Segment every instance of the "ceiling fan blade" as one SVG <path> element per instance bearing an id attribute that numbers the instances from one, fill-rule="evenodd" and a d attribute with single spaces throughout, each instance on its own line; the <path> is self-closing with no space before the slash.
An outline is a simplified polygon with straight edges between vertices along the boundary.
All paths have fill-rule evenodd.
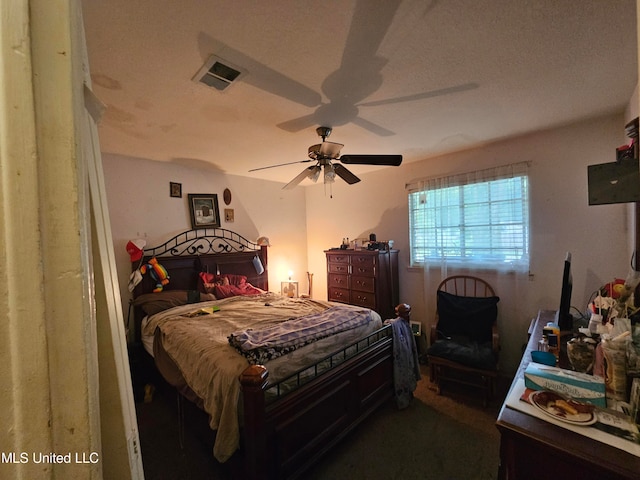
<path id="1" fill-rule="evenodd" d="M 316 166 L 312 166 L 305 169 L 298 175 L 292 180 L 283 187 L 283 189 L 291 189 L 297 186 L 300 182 L 314 173 L 315 173 Z"/>
<path id="2" fill-rule="evenodd" d="M 267 169 L 282 166 L 300 163 L 305 163 L 313 161 L 312 159 L 308 159 L 304 160 L 298 161 L 284 163 L 273 165 L 262 167 L 251 169 L 248 171 L 250 172 Z"/>
<path id="3" fill-rule="evenodd" d="M 351 185 L 356 183 L 360 181 L 360 179 L 345 167 L 339 164 L 335 164 L 333 167 L 334 172 L 339 176 L 346 182 Z"/>
<path id="4" fill-rule="evenodd" d="M 384 155 L 362 154 L 360 155 L 342 155 L 339 159 L 342 163 L 347 164 L 377 165 L 382 166 L 399 166 L 402 162 L 402 155 Z"/>

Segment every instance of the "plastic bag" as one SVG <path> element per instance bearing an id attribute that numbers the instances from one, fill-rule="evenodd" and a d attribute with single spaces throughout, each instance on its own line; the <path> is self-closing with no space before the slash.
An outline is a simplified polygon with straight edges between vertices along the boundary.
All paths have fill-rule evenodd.
<path id="1" fill-rule="evenodd" d="M 629 342 L 629 337 L 619 340 L 603 339 L 601 343 L 603 358 L 603 369 L 607 401 L 611 400 L 616 401 L 626 401 L 627 383 L 627 350 Z"/>

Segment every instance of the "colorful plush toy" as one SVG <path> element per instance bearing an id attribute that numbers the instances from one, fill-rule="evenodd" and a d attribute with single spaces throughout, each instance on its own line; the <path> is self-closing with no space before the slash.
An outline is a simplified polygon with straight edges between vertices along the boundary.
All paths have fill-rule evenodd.
<path id="1" fill-rule="evenodd" d="M 150 275 L 156 282 L 156 288 L 152 291 L 156 293 L 162 291 L 164 286 L 169 283 L 169 276 L 165 268 L 159 263 L 155 257 L 152 257 L 146 265 L 143 265 L 140 269 L 141 274 L 144 275 L 148 270 Z"/>
<path id="2" fill-rule="evenodd" d="M 603 286 L 601 290 L 601 295 L 610 297 L 614 299 L 618 299 L 624 293 L 625 289 L 625 280 L 617 278 L 613 281 L 608 283 Z"/>

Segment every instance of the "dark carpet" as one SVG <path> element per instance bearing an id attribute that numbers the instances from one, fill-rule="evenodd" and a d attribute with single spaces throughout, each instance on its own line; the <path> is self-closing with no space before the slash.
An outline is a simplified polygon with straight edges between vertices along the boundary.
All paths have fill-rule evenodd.
<path id="1" fill-rule="evenodd" d="M 483 408 L 479 394 L 461 387 L 447 389 L 443 395 L 437 396 L 428 386 L 428 368 L 423 365 L 423 379 L 419 382 L 414 400 L 408 409 L 399 411 L 391 401 L 345 438 L 323 461 L 306 474 L 305 478 L 313 480 L 338 479 L 434 479 L 487 480 L 497 478 L 499 447 L 499 435 L 494 423 L 508 386 L 508 380 L 500 382 L 493 403 Z M 232 478 L 231 465 L 218 463 L 212 456 L 213 437 L 204 414 L 187 402 L 179 409 L 176 391 L 158 382 L 152 402 L 144 403 L 140 394 L 135 395 L 145 476 L 146 480 L 227 480 Z M 184 429 L 177 427 L 180 414 L 183 418 Z"/>

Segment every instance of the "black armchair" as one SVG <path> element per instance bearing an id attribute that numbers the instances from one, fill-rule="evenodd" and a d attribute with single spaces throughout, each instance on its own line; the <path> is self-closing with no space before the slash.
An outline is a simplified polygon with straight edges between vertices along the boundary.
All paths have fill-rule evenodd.
<path id="1" fill-rule="evenodd" d="M 430 330 L 430 345 L 427 351 L 431 383 L 440 395 L 443 383 L 448 381 L 460 383 L 480 388 L 484 392 L 483 403 L 486 406 L 493 395 L 498 371 L 499 336 L 497 326 L 497 304 L 499 300 L 493 289 L 485 280 L 471 276 L 458 275 L 449 277 L 442 281 L 437 290 L 437 308 L 435 321 Z"/>

